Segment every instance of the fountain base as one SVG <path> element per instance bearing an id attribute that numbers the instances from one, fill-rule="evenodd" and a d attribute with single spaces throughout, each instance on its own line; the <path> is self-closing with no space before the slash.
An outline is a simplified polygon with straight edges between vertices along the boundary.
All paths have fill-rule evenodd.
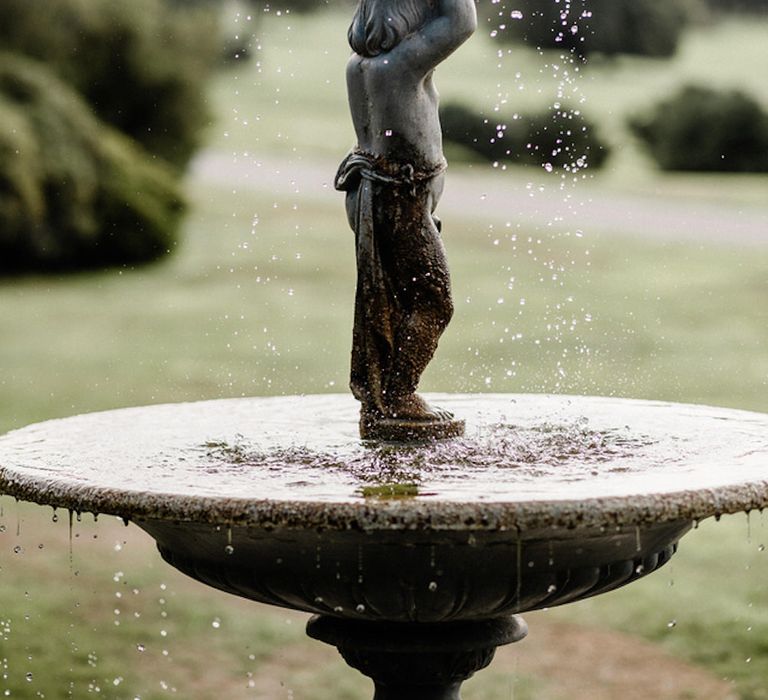
<path id="1" fill-rule="evenodd" d="M 460 700 L 460 685 L 475 673 L 489 665 L 498 646 L 520 641 L 526 636 L 528 629 L 524 620 L 516 615 L 488 620 L 430 624 L 404 623 L 375 623 L 316 615 L 311 618 L 307 626 L 307 633 L 311 637 L 337 647 L 347 664 L 373 679 L 375 686 L 374 700 Z"/>

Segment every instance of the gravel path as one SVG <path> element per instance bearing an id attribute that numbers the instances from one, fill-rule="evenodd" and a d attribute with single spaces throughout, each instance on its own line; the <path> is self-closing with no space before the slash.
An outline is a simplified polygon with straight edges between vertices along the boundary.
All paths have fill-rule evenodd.
<path id="1" fill-rule="evenodd" d="M 765 203 L 738 204 L 734 202 L 678 197 L 662 193 L 654 194 L 609 191 L 595 183 L 585 182 L 567 191 L 561 191 L 557 179 L 539 176 L 534 185 L 519 172 L 502 172 L 475 165 L 476 170 L 456 167 L 451 170 L 439 210 L 441 217 L 458 216 L 507 221 L 531 230 L 547 228 L 611 235 L 617 234 L 673 241 L 768 246 L 768 186 Z M 237 191 L 258 191 L 287 197 L 341 205 L 341 195 L 333 190 L 334 163 L 294 157 L 290 158 L 237 156 L 210 150 L 202 153 L 193 164 L 191 174 L 192 180 L 230 186 Z"/>

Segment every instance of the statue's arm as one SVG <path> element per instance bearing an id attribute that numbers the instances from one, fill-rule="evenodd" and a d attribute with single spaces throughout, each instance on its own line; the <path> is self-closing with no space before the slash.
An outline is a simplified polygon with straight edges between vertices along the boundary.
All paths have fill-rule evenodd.
<path id="1" fill-rule="evenodd" d="M 433 69 L 470 37 L 477 27 L 475 0 L 438 0 L 437 16 L 420 30 L 409 37 L 390 52 L 390 57 L 404 69 L 426 74 Z"/>

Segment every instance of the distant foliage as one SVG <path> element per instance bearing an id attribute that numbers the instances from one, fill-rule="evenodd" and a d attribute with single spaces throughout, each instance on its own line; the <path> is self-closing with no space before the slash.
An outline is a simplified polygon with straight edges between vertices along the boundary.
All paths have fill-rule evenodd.
<path id="1" fill-rule="evenodd" d="M 630 128 L 641 140 L 660 168 L 667 170 L 690 171 L 751 172 L 768 172 L 768 114 L 753 98 L 739 91 L 720 91 L 698 86 L 686 86 L 676 95 L 660 102 L 648 113 L 631 119 Z"/>
<path id="2" fill-rule="evenodd" d="M 76 92 L 53 75 L 42 64 L 13 55 L 0 53 L 0 271 L 5 273 L 35 270 L 51 270 L 92 267 L 144 262 L 166 254 L 175 246 L 175 234 L 182 208 L 175 175 L 122 134 L 98 121 Z"/>
<path id="3" fill-rule="evenodd" d="M 515 118 L 503 119 L 497 114 L 489 118 L 461 104 L 447 102 L 440 111 L 444 138 L 472 150 L 489 161 L 504 164 L 533 164 L 549 170 L 561 169 L 571 172 L 577 172 L 587 167 L 600 168 L 611 150 L 599 137 L 593 125 L 578 111 L 562 106 L 530 115 L 519 115 Z"/>
<path id="4" fill-rule="evenodd" d="M 148 150 L 179 166 L 185 164 L 198 144 L 202 130 L 208 121 L 204 89 L 206 79 L 219 59 L 220 50 L 215 7 L 206 4 L 195 6 L 174 6 L 164 0 L 0 0 L 0 45 L 4 50 L 21 53 L 45 62 L 81 93 L 101 118 L 136 139 Z"/>
<path id="5" fill-rule="evenodd" d="M 713 10 L 719 12 L 740 12 L 768 14 L 768 0 L 704 0 L 706 4 Z"/>
<path id="6" fill-rule="evenodd" d="M 352 7 L 356 4 L 356 0 L 246 0 L 252 5 L 262 11 L 269 11 L 273 12 L 289 10 L 299 12 L 311 12 L 337 6 L 347 6 Z"/>
<path id="7" fill-rule="evenodd" d="M 293 13 L 307 14 L 336 7 L 348 8 L 351 17 L 356 0 L 170 0 L 174 2 L 218 2 L 222 8 L 223 24 L 223 56 L 226 63 L 235 64 L 248 59 L 255 54 L 259 43 L 257 37 L 262 16 L 289 16 Z"/>
<path id="8" fill-rule="evenodd" d="M 654 57 L 668 57 L 674 54 L 689 16 L 689 0 L 554 0 L 480 0 L 481 17 L 490 34 L 503 41 L 522 41 L 535 48 L 560 49 L 583 57 L 595 53 L 608 55 L 633 54 Z"/>

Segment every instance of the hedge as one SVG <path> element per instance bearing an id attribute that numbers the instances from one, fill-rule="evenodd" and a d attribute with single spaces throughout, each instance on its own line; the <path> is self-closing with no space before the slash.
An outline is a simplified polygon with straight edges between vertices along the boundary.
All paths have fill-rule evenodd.
<path id="1" fill-rule="evenodd" d="M 220 58 L 220 35 L 216 25 L 218 13 L 214 6 L 175 7 L 163 0 L 1 0 L 0 5 L 0 47 L 46 62 L 63 79 L 75 87 L 101 118 L 136 139 L 148 150 L 179 166 L 183 166 L 199 144 L 203 129 L 209 120 L 205 100 L 205 83 Z"/>
<path id="2" fill-rule="evenodd" d="M 533 47 L 555 49 L 572 52 L 582 57 L 597 53 L 606 55 L 631 54 L 655 57 L 667 57 L 673 55 L 677 49 L 682 33 L 691 15 L 689 0 L 561 0 L 481 0 L 480 14 L 489 32 L 500 40 L 524 42 Z"/>
<path id="3" fill-rule="evenodd" d="M 768 114 L 755 99 L 738 90 L 717 90 L 690 84 L 671 97 L 661 101 L 645 114 L 632 117 L 629 122 L 630 128 L 640 140 L 661 169 L 683 171 L 768 172 Z"/>
<path id="4" fill-rule="evenodd" d="M 44 65 L 15 55 L 0 53 L 0 269 L 5 273 L 109 266 L 146 262 L 172 251 L 183 206 L 174 171 L 158 162 L 122 134 L 100 122 L 74 90 L 54 76 Z"/>
<path id="5" fill-rule="evenodd" d="M 560 169 L 576 172 L 586 167 L 597 168 L 602 166 L 610 152 L 608 144 L 602 141 L 594 125 L 578 110 L 573 110 L 561 105 L 537 113 L 518 115 L 514 118 L 504 118 L 496 114 L 489 118 L 466 106 L 456 103 L 447 103 L 440 109 L 440 115 L 444 139 L 464 146 L 490 162 L 517 164 L 532 164 L 551 170 Z"/>

